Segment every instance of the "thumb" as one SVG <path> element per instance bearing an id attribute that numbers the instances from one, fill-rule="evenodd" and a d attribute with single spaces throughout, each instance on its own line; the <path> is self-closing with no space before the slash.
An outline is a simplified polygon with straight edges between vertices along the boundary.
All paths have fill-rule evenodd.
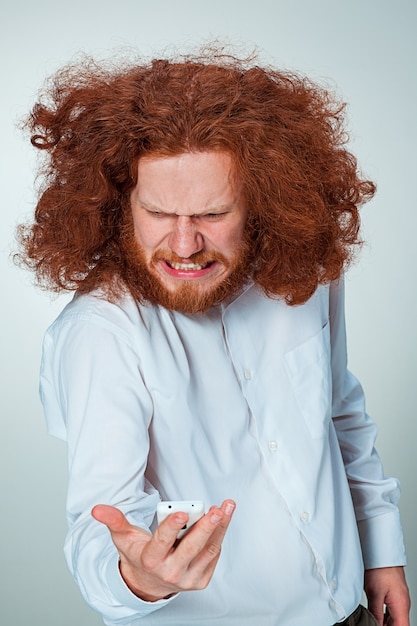
<path id="1" fill-rule="evenodd" d="M 92 517 L 101 523 L 106 525 L 111 533 L 117 533 L 126 532 L 131 529 L 131 525 L 120 510 L 112 506 L 101 504 L 94 506 L 91 512 Z"/>

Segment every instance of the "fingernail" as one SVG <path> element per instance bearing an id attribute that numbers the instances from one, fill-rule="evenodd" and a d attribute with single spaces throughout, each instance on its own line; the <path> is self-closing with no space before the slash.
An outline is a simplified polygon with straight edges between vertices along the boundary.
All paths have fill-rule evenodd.
<path id="1" fill-rule="evenodd" d="M 218 513 L 213 513 L 210 517 L 210 521 L 214 524 L 218 523 L 222 518 L 222 515 Z"/>
<path id="2" fill-rule="evenodd" d="M 235 508 L 235 505 L 231 503 L 227 503 L 225 507 L 225 511 L 226 515 L 230 516 L 233 512 Z"/>

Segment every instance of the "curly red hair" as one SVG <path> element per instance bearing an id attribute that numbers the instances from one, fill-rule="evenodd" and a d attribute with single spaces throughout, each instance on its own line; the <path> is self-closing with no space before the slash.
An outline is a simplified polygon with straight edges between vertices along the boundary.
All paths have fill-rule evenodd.
<path id="1" fill-rule="evenodd" d="M 344 128 L 344 107 L 326 90 L 297 74 L 262 67 L 219 54 L 210 54 L 205 57 L 159 60 L 141 64 L 99 65 L 90 60 L 64 68 L 54 76 L 44 96 L 35 106 L 26 124 L 32 135 L 32 145 L 48 154 L 43 170 L 44 182 L 32 224 L 19 227 L 23 262 L 35 270 L 39 283 L 53 290 L 76 289 L 85 292 L 99 287 L 109 288 L 117 296 L 128 276 L 121 237 L 131 189 L 136 183 L 138 159 L 145 155 L 174 155 L 186 151 L 226 150 L 232 155 L 249 208 L 248 223 L 253 253 L 253 277 L 267 295 L 284 297 L 290 305 L 307 301 L 319 285 L 338 278 L 351 259 L 353 246 L 359 243 L 359 206 L 373 195 L 376 186 L 360 176 L 355 158 L 346 148 L 347 137 Z"/>

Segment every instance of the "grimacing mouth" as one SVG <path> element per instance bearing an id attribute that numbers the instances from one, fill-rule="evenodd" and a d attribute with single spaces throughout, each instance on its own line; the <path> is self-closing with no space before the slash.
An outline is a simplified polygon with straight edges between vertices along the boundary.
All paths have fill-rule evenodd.
<path id="1" fill-rule="evenodd" d="M 217 261 L 209 261 L 204 264 L 194 263 L 189 263 L 170 261 L 165 260 L 165 263 L 170 267 L 175 270 L 188 271 L 197 271 L 208 268 Z"/>

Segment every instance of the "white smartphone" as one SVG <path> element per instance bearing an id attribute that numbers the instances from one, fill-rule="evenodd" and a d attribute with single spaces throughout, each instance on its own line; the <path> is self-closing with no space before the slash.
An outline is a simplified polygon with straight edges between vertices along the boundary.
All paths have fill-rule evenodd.
<path id="1" fill-rule="evenodd" d="M 157 519 L 158 525 L 169 515 L 175 512 L 184 512 L 189 516 L 189 520 L 179 532 L 177 538 L 179 539 L 205 514 L 203 501 L 163 501 L 157 504 Z"/>

